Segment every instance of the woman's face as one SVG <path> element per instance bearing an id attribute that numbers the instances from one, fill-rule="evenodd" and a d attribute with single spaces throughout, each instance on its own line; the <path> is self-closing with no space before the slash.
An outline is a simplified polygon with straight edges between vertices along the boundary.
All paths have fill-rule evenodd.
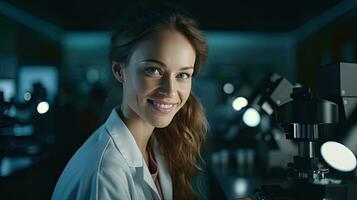
<path id="1" fill-rule="evenodd" d="M 146 123 L 159 128 L 166 127 L 172 120 L 174 116 L 185 103 L 190 95 L 192 78 L 196 56 L 195 51 L 190 42 L 179 32 L 172 30 L 166 30 L 155 34 L 143 40 L 136 45 L 126 66 L 122 67 L 123 100 L 122 109 L 127 117 L 142 120 Z"/>

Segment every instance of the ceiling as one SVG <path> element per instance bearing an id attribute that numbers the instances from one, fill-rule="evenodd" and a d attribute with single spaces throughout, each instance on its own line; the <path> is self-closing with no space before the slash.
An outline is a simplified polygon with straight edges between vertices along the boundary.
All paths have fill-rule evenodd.
<path id="1" fill-rule="evenodd" d="M 184 0 L 176 1 L 170 0 L 181 5 L 197 18 L 202 29 L 207 30 L 223 30 L 246 31 L 271 32 L 285 32 L 294 30 L 308 21 L 313 18 L 320 15 L 324 11 L 329 9 L 343 1 L 341 0 L 306 0 L 292 1 L 280 0 L 276 1 L 254 0 L 240 0 L 230 1 L 224 0 L 216 1 L 194 0 Z M 54 24 L 66 30 L 76 30 L 80 31 L 93 30 L 110 30 L 121 12 L 126 10 L 133 0 L 31 0 L 3 0 L 6 2 L 31 14 Z"/>

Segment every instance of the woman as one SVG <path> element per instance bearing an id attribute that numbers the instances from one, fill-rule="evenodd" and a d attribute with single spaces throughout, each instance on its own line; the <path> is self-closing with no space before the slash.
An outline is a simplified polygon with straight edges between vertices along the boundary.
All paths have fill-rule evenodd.
<path id="1" fill-rule="evenodd" d="M 207 54 L 207 46 L 203 34 L 198 30 L 196 22 L 192 18 L 172 7 L 152 5 L 138 8 L 130 15 L 126 19 L 120 30 L 113 35 L 111 42 L 111 48 L 112 70 L 115 77 L 122 85 L 123 91 L 123 97 L 121 105 L 114 109 L 105 123 L 85 142 L 68 163 L 55 188 L 52 199 L 166 199 L 191 199 L 196 197 L 191 184 L 191 179 L 195 172 L 200 169 L 196 163 L 196 159 L 200 157 L 200 149 L 207 131 L 207 124 L 201 105 L 191 90 L 192 76 L 196 75 L 199 70 L 206 60 Z"/>

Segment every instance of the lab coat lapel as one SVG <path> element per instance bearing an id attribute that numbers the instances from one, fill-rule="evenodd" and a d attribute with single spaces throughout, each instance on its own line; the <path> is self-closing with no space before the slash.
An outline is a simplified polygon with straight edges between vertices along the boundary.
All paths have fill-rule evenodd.
<path id="1" fill-rule="evenodd" d="M 130 167 L 143 167 L 143 158 L 141 153 L 136 143 L 134 138 L 130 132 L 130 131 L 114 109 L 107 120 L 106 125 L 106 129 L 113 139 L 114 143 L 125 159 Z"/>
<path id="2" fill-rule="evenodd" d="M 163 157 L 159 151 L 156 143 L 154 142 L 155 147 L 154 148 L 154 153 L 155 157 L 158 167 L 159 173 L 159 177 L 162 193 L 164 200 L 172 200 L 173 197 L 172 182 L 170 174 L 166 164 L 166 162 Z"/>
<path id="3" fill-rule="evenodd" d="M 152 195 L 154 195 L 156 200 L 161 200 L 160 196 L 147 166 L 137 145 L 130 131 L 118 115 L 114 109 L 108 119 L 106 123 L 106 128 L 109 133 L 112 137 L 116 146 L 118 146 L 118 150 L 120 151 L 130 167 L 134 167 L 139 170 L 142 170 L 143 178 L 144 182 L 149 186 L 152 191 Z"/>
<path id="4" fill-rule="evenodd" d="M 143 173 L 143 177 L 144 181 L 150 188 L 154 194 L 155 198 L 155 199 L 160 200 L 161 200 L 161 198 L 155 184 L 153 180 L 150 172 L 146 164 L 144 164 L 143 168 L 142 166 Z"/>

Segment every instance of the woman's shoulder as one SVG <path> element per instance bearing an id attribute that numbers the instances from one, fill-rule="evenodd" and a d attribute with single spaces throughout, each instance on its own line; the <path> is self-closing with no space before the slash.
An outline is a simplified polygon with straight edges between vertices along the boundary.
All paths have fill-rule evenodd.
<path id="1" fill-rule="evenodd" d="M 81 157 L 91 163 L 96 165 L 97 168 L 103 170 L 112 167 L 117 168 L 117 170 L 121 168 L 125 169 L 126 168 L 123 156 L 120 152 L 115 143 L 112 137 L 106 129 L 104 124 L 94 132 L 91 136 L 80 148 L 76 154 L 78 153 L 78 157 Z"/>
<path id="2" fill-rule="evenodd" d="M 67 199 L 72 199 L 73 194 L 78 195 L 84 199 L 88 199 L 91 194 L 89 191 L 95 191 L 93 194 L 101 196 L 106 195 L 108 190 L 114 186 L 117 188 L 120 186 L 124 193 L 127 189 L 123 185 L 127 182 L 127 178 L 130 173 L 130 169 L 126 166 L 121 155 L 117 151 L 110 135 L 106 133 L 105 128 L 101 127 L 91 135 L 83 145 L 78 150 L 71 159 L 65 168 L 57 184 L 53 195 L 53 199 L 64 199 L 61 197 L 69 197 Z M 109 199 L 107 198 L 99 198 L 102 199 Z"/>
<path id="3" fill-rule="evenodd" d="M 109 139 L 107 143 L 105 148 L 104 148 L 100 157 L 99 169 L 104 170 L 112 168 L 116 170 L 120 170 L 118 169 L 125 170 L 129 170 L 129 166 L 126 163 L 125 159 L 123 155 L 118 148 L 113 139 Z"/>
<path id="4" fill-rule="evenodd" d="M 104 125 L 103 125 L 97 129 L 81 146 L 75 153 L 69 161 L 66 166 L 63 174 L 72 174 L 72 172 L 76 172 L 78 176 L 82 175 L 87 176 L 91 174 L 94 174 L 103 169 L 107 169 L 109 167 L 113 167 L 117 168 L 117 170 L 121 168 L 125 169 L 125 168 L 122 156 L 119 152 L 115 146 L 113 139 L 107 132 Z"/>

